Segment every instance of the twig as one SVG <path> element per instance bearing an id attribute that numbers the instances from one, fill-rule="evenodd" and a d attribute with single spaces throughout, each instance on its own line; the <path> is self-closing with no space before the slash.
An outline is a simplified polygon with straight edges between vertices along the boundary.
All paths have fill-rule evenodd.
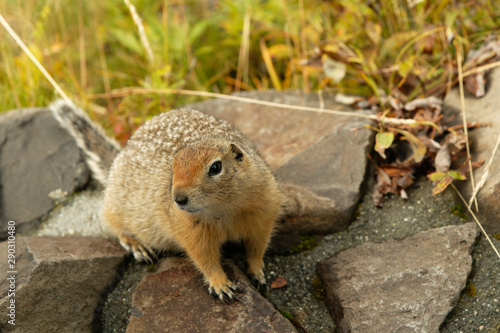
<path id="1" fill-rule="evenodd" d="M 129 0 L 124 0 L 124 2 L 129 9 L 133 20 L 138 29 L 139 34 L 141 42 L 143 45 L 146 51 L 148 58 L 150 64 L 152 65 L 154 62 L 154 56 L 145 32 L 144 27 L 142 23 L 142 20 L 138 14 L 136 10 L 134 5 L 131 4 Z"/>
<path id="2" fill-rule="evenodd" d="M 33 54 L 16 33 L 0 13 L 0 22 L 10 35 L 26 54 L 35 65 L 42 73 L 45 77 L 51 84 L 63 99 L 67 102 L 72 104 L 72 102 L 66 94 L 62 89 L 55 81 L 52 77 L 45 69 Z"/>
<path id="3" fill-rule="evenodd" d="M 484 185 L 489 175 L 489 170 L 493 161 L 493 157 L 495 156 L 497 149 L 500 143 L 500 136 L 499 134 L 497 141 L 497 142 L 492 152 L 492 154 L 489 161 L 484 170 L 484 172 L 481 178 L 473 192 L 471 197 L 469 200 L 469 206 L 471 206 L 473 200 L 475 200 L 476 196 L 479 191 Z"/>
<path id="4" fill-rule="evenodd" d="M 375 115 L 369 115 L 351 111 L 347 111 L 309 107 L 271 102 L 238 96 L 216 93 L 200 91 L 177 89 L 158 89 L 135 87 L 127 87 L 129 88 L 124 88 L 112 90 L 110 93 L 92 94 L 88 95 L 89 99 L 107 98 L 111 97 L 113 98 L 141 94 L 174 94 L 196 96 L 216 98 L 268 106 L 310 112 L 333 114 L 343 116 L 368 119 L 376 121 L 380 121 L 379 117 Z M 413 119 L 384 118 L 384 123 L 400 125 L 418 125 L 423 124 L 430 125 L 433 123 L 427 122 L 417 121 Z"/>
<path id="5" fill-rule="evenodd" d="M 462 201 L 466 206 L 469 212 L 472 216 L 475 221 L 490 244 L 494 251 L 500 260 L 500 254 L 498 250 L 496 248 L 488 235 L 479 221 L 470 207 L 464 198 L 453 183 L 451 183 L 451 185 L 454 189 Z"/>
<path id="6" fill-rule="evenodd" d="M 469 159 L 470 179 L 473 192 L 475 192 L 475 185 L 471 158 L 468 133 L 467 122 L 465 107 L 465 102 L 463 80 L 462 63 L 461 51 L 458 42 L 455 41 L 455 45 L 457 61 L 458 76 L 460 97 L 461 105 L 461 109 L 463 124 L 464 133 L 467 139 L 465 140 L 466 146 L 467 158 Z M 474 199 L 475 208 L 477 213 L 478 210 L 478 204 L 476 199 Z"/>
<path id="7" fill-rule="evenodd" d="M 497 61 L 495 62 L 481 66 L 475 68 L 467 71 L 462 74 L 462 77 L 467 77 L 467 76 L 482 72 L 487 70 L 495 68 L 500 66 L 500 61 Z"/>

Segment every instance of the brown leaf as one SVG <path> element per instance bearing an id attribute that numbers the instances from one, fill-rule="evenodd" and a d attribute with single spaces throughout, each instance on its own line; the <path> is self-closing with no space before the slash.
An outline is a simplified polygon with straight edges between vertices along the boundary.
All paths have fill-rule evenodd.
<path id="1" fill-rule="evenodd" d="M 464 64 L 463 69 L 466 71 L 494 62 L 500 57 L 500 39 L 490 38 L 478 49 L 470 52 L 468 59 Z M 467 76 L 464 79 L 466 85 L 466 89 L 476 97 L 481 97 L 485 95 L 485 86 L 486 84 L 485 71 L 480 72 Z"/>
<path id="2" fill-rule="evenodd" d="M 396 178 L 395 181 L 396 185 L 398 186 L 399 192 L 410 187 L 410 186 L 414 184 L 414 182 L 413 177 L 411 172 L 409 172 L 401 176 Z"/>
<path id="3" fill-rule="evenodd" d="M 386 184 L 383 183 L 383 180 L 381 183 L 381 177 L 377 176 L 377 182 L 374 186 L 372 192 L 372 198 L 373 204 L 377 207 L 382 207 L 383 205 L 383 198 L 385 193 L 387 193 L 385 190 Z"/>
<path id="4" fill-rule="evenodd" d="M 409 169 L 391 165 L 381 165 L 380 167 L 390 178 L 403 176 L 409 174 L 410 174 L 413 172 Z"/>
<path id="5" fill-rule="evenodd" d="M 483 97 L 485 94 L 485 87 L 486 81 L 484 76 L 484 72 L 480 72 L 482 73 L 479 73 L 467 76 L 464 80 L 466 89 L 477 98 Z"/>
<path id="6" fill-rule="evenodd" d="M 278 289 L 283 287 L 287 285 L 287 281 L 284 277 L 280 276 L 276 278 L 276 280 L 271 283 L 270 289 Z"/>
<path id="7" fill-rule="evenodd" d="M 450 152 L 448 146 L 448 144 L 444 143 L 441 148 L 436 155 L 434 163 L 435 165 L 436 171 L 441 172 L 446 172 L 450 169 L 451 161 L 451 157 Z"/>
<path id="8" fill-rule="evenodd" d="M 446 143 L 450 145 L 449 150 L 450 148 L 450 154 L 455 155 L 459 152 L 463 150 L 466 146 L 467 137 L 464 133 L 460 131 L 456 131 L 456 132 L 449 133 L 446 137 L 445 142 Z"/>

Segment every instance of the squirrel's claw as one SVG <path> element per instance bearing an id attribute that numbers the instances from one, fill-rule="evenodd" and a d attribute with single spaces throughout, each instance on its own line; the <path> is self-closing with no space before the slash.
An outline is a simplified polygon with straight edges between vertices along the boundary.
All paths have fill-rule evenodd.
<path id="1" fill-rule="evenodd" d="M 135 259 L 139 262 L 143 261 L 149 264 L 153 264 L 153 261 L 158 259 L 153 249 L 143 245 L 134 239 L 127 237 L 123 237 L 120 239 L 120 243 L 127 251 L 132 253 Z"/>
<path id="2" fill-rule="evenodd" d="M 242 292 L 241 288 L 240 288 L 236 285 L 230 282 L 226 285 L 224 285 L 219 288 L 212 286 L 209 287 L 209 294 L 215 298 L 215 299 L 219 299 L 222 302 L 229 304 L 236 300 L 241 301 L 234 293 L 235 292 Z"/>
<path id="3" fill-rule="evenodd" d="M 157 260 L 157 257 L 153 250 L 147 247 L 142 245 L 139 245 L 135 247 L 132 247 L 132 252 L 133 254 L 135 259 L 140 262 L 143 261 L 150 265 L 153 264 L 154 260 Z"/>
<path id="4" fill-rule="evenodd" d="M 266 281 L 266 280 L 263 274 L 260 277 L 254 274 L 250 274 L 249 277 L 252 284 L 257 290 L 262 291 L 260 290 L 268 291 L 268 287 Z"/>

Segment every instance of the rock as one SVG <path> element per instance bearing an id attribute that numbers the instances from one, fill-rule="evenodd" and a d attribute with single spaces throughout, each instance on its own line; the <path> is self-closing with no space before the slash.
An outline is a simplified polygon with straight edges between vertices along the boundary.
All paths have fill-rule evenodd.
<path id="1" fill-rule="evenodd" d="M 456 304 L 471 270 L 472 259 L 470 254 L 478 232 L 474 223 L 469 223 L 459 226 L 448 226 L 423 232 L 401 240 L 391 240 L 376 244 L 368 243 L 340 252 L 331 258 L 320 263 L 318 270 L 325 283 L 327 294 L 327 302 L 330 312 L 336 323 L 338 332 L 439 332 L 439 328 L 450 311 Z"/>
<path id="2" fill-rule="evenodd" d="M 7 222 L 11 220 L 16 222 L 16 232 L 24 232 L 37 225 L 41 217 L 48 213 L 54 206 L 54 201 L 50 196 L 56 194 L 60 196 L 72 193 L 81 188 L 87 183 L 90 173 L 84 161 L 83 155 L 78 148 L 74 139 L 59 125 L 48 108 L 35 108 L 14 110 L 0 115 L 0 181 L 2 185 L 0 189 L 0 239 L 6 239 Z"/>
<path id="3" fill-rule="evenodd" d="M 127 333 L 146 332 L 297 332 L 292 324 L 278 312 L 252 287 L 247 279 L 231 261 L 225 261 L 223 266 L 230 279 L 243 290 L 237 295 L 241 300 L 228 304 L 224 304 L 210 296 L 206 287 L 203 282 L 203 277 L 188 260 L 179 258 L 167 258 L 160 261 L 155 272 L 147 274 L 135 290 Z"/>
<path id="4" fill-rule="evenodd" d="M 466 95 L 465 102 L 467 121 L 472 122 L 489 123 L 491 126 L 479 128 L 469 132 L 469 136 L 472 141 L 471 152 L 473 161 L 483 159 L 487 164 L 490 159 L 495 145 L 500 134 L 500 114 L 498 107 L 500 104 L 500 69 L 496 68 L 489 76 L 489 88 L 485 96 L 479 99 L 470 95 Z M 492 163 L 487 180 L 483 187 L 477 195 L 479 210 L 478 216 L 484 228 L 491 234 L 500 233 L 500 205 L 498 205 L 500 198 L 500 150 L 497 151 Z M 445 100 L 445 113 L 457 113 L 457 119 L 461 120 L 461 105 L 459 92 L 458 88 L 454 88 Z M 465 197 L 468 200 L 472 194 L 472 187 L 469 180 L 457 184 Z M 476 185 L 482 177 L 486 168 L 483 166 L 473 171 Z"/>
<path id="5" fill-rule="evenodd" d="M 287 196 L 284 220 L 278 231 L 277 243 L 288 235 L 296 236 L 305 233 L 324 234 L 345 229 L 350 223 L 354 209 L 360 198 L 367 164 L 366 154 L 371 147 L 373 132 L 363 128 L 369 122 L 365 119 L 310 112 L 305 112 L 226 100 L 211 100 L 186 106 L 228 121 L 255 143 L 257 148 L 275 171 L 279 181 L 284 184 L 284 191 Z M 294 105 L 319 107 L 321 103 L 317 95 L 300 94 L 291 92 L 266 91 L 242 93 L 237 96 Z M 336 104 L 325 95 L 324 107 L 328 109 L 349 109 L 345 106 Z"/>
<path id="6" fill-rule="evenodd" d="M 49 236 L 64 236 L 73 235 L 84 236 L 107 237 L 113 235 L 104 222 L 102 214 L 102 208 L 104 197 L 103 190 L 87 189 L 73 195 L 52 210 L 43 221 L 37 230 L 33 230 L 32 232 L 24 235 Z"/>
<path id="7" fill-rule="evenodd" d="M 7 241 L 0 243 L 0 252 L 2 256 L 0 263 L 0 315 L 3 319 L 0 323 L 0 332 L 14 331 L 19 332 L 88 332 L 98 330 L 100 326 L 100 315 L 103 303 L 102 296 L 118 276 L 118 268 L 123 263 L 125 252 L 120 246 L 111 241 L 100 238 L 72 236 L 68 237 L 17 237 L 15 241 L 15 268 L 7 265 Z M 15 300 L 15 326 L 7 324 L 8 305 Z M 15 274 L 15 297 L 8 297 L 11 280 L 6 279 Z"/>

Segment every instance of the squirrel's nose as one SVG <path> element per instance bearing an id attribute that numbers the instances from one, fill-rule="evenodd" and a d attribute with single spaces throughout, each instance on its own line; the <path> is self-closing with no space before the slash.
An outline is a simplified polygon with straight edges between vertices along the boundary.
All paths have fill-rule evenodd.
<path id="1" fill-rule="evenodd" d="M 183 206 L 187 204 L 188 202 L 188 196 L 186 195 L 179 194 L 175 194 L 173 199 L 178 205 Z"/>

